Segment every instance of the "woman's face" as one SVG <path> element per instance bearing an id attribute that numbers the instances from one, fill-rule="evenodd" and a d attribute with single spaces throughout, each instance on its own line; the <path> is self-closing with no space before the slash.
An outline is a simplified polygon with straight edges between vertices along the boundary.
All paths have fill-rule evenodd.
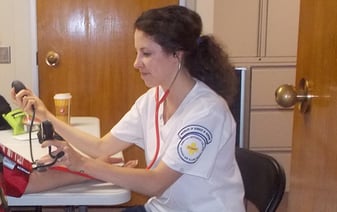
<path id="1" fill-rule="evenodd" d="M 161 46 L 152 40 L 150 36 L 139 30 L 135 30 L 134 37 L 135 47 L 137 54 L 134 64 L 134 67 L 139 70 L 141 77 L 144 81 L 147 87 L 152 87 L 160 85 L 167 89 L 173 78 L 178 68 L 178 59 L 171 54 L 164 52 Z"/>

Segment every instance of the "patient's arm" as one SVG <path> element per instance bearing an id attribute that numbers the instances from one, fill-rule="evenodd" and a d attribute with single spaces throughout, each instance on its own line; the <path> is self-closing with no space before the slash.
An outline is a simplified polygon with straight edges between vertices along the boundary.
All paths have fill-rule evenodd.
<path id="1" fill-rule="evenodd" d="M 65 172 L 50 169 L 47 171 L 42 172 L 34 171 L 32 172 L 29 179 L 29 182 L 25 191 L 25 193 L 35 193 L 52 189 L 62 186 L 83 182 L 89 180 L 89 178 Z"/>
<path id="2" fill-rule="evenodd" d="M 48 171 L 42 172 L 37 171 L 33 171 L 30 176 L 29 181 L 25 193 L 35 193 L 48 190 L 67 185 L 71 184 L 80 183 L 92 179 L 82 176 L 53 169 L 48 169 Z M 138 165 L 138 160 L 133 160 L 125 162 L 120 158 L 109 157 L 104 159 L 104 161 L 112 165 L 123 164 L 123 167 L 134 168 Z M 44 157 L 44 159 L 48 157 Z"/>

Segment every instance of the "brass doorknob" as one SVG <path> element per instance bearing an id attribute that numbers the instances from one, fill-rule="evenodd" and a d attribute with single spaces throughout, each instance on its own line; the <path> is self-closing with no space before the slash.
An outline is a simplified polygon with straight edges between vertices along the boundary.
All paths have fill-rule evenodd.
<path id="1" fill-rule="evenodd" d="M 46 56 L 45 61 L 48 66 L 53 67 L 54 67 L 59 63 L 60 57 L 58 53 L 54 51 L 49 51 Z"/>
<path id="2" fill-rule="evenodd" d="M 276 89 L 275 94 L 275 99 L 278 104 L 282 107 L 286 107 L 286 108 L 294 106 L 297 103 L 299 103 L 299 108 L 302 113 L 304 113 L 308 112 L 310 108 L 311 98 L 312 97 L 309 93 L 309 84 L 307 80 L 303 79 L 302 78 L 299 82 L 298 88 L 295 88 L 294 86 L 286 84 L 280 86 Z"/>

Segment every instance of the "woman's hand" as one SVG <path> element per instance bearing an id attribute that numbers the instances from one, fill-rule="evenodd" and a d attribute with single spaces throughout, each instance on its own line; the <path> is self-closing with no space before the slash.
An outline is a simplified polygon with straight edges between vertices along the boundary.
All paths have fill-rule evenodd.
<path id="1" fill-rule="evenodd" d="M 31 115 L 33 114 L 33 108 L 36 116 L 42 121 L 43 121 L 47 119 L 47 115 L 49 112 L 42 101 L 36 96 L 33 93 L 30 89 L 24 89 L 20 91 L 16 94 L 14 88 L 12 88 L 10 92 L 12 100 L 13 100 L 16 105 L 20 107 L 23 111 Z"/>
<path id="2" fill-rule="evenodd" d="M 56 164 L 55 165 L 67 167 L 69 170 L 76 171 L 76 172 L 81 170 L 85 161 L 89 159 L 89 158 L 85 156 L 78 151 L 73 148 L 69 143 L 65 141 L 55 140 L 48 140 L 43 142 L 41 146 L 44 148 L 47 147 L 52 146 L 57 149 L 53 151 L 54 156 L 55 155 L 62 151 L 64 152 L 64 155 L 58 159 Z M 103 161 L 112 165 L 119 165 L 124 167 L 133 168 L 137 166 L 138 164 L 138 160 L 132 160 L 125 163 L 124 162 L 122 158 L 111 157 L 109 156 L 107 157 L 102 157 L 95 159 L 98 160 Z"/>
<path id="3" fill-rule="evenodd" d="M 124 158 L 117 157 L 119 158 L 115 157 L 108 156 L 106 157 L 101 157 L 97 159 L 113 165 L 118 165 L 124 167 L 135 168 L 138 164 L 138 160 L 131 160 L 125 163 L 123 159 Z"/>
<path id="4" fill-rule="evenodd" d="M 43 165 L 48 164 L 52 164 L 54 160 L 48 153 L 47 155 L 45 155 L 40 158 L 36 161 L 38 165 L 39 164 L 40 166 L 40 164 Z M 55 153 L 51 153 L 53 154 L 57 155 Z"/>
<path id="5" fill-rule="evenodd" d="M 57 149 L 53 151 L 54 156 L 55 155 L 62 151 L 64 153 L 62 157 L 58 158 L 56 165 L 60 166 L 64 166 L 73 171 L 77 171 L 81 170 L 81 168 L 84 162 L 87 157 L 86 157 L 82 154 L 73 148 L 69 143 L 65 141 L 55 140 L 47 140 L 42 143 L 41 147 L 43 148 L 51 146 L 51 147 L 55 149 L 55 148 Z"/>

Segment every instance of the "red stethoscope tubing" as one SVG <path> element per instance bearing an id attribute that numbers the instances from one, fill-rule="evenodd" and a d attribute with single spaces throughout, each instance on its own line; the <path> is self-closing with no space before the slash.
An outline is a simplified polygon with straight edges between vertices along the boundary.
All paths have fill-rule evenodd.
<path id="1" fill-rule="evenodd" d="M 167 90 L 165 91 L 163 96 L 159 99 L 159 87 L 156 87 L 155 99 L 156 103 L 155 110 L 155 125 L 156 143 L 156 148 L 155 153 L 152 160 L 148 166 L 147 165 L 146 169 L 150 169 L 152 167 L 156 160 L 157 160 L 160 148 L 160 141 L 159 124 L 159 110 L 160 106 L 166 99 L 169 93 L 169 90 Z"/>

